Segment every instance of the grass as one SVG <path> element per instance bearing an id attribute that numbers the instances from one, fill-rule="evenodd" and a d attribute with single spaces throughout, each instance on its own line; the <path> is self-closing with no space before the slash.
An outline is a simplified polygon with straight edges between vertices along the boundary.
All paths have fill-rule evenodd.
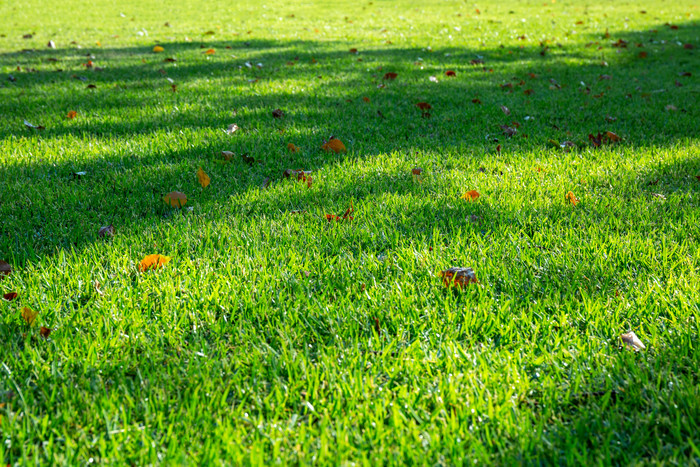
<path id="1" fill-rule="evenodd" d="M 14 270 L 0 282 L 1 293 L 18 292 L 15 301 L 0 300 L 0 426 L 3 464 L 257 464 L 268 463 L 377 464 L 690 464 L 700 462 L 700 404 L 698 326 L 700 315 L 700 168 L 697 107 L 700 34 L 697 5 L 689 1 L 599 4 L 574 1 L 465 4 L 461 2 L 287 2 L 282 6 L 240 2 L 120 2 L 120 6 L 34 0 L 0 5 L 0 255 Z M 473 267 L 480 282 L 460 290 L 445 288 L 437 272 L 452 266 Z M 137 272 L 140 259 L 156 252 L 173 258 L 157 271 Z M 189 196 L 185 209 L 169 209 L 160 198 L 175 189 Z M 624 349 L 619 336 L 633 330 L 647 346 L 641 353 Z M 313 185 L 279 178 L 289 168 L 312 170 Z M 587 136 L 610 130 L 622 139 L 595 149 Z M 348 153 L 324 153 L 319 146 L 333 134 L 345 143 Z M 324 215 L 342 213 L 352 204 L 354 220 L 329 224 Z M 20 316 L 24 306 L 40 313 L 31 327 Z M 204 190 L 194 174 L 201 166 L 212 179 Z M 99 228 L 113 223 L 116 236 L 101 239 Z M 472 202 L 459 197 L 469 189 L 482 195 Z M 520 125 L 510 139 L 499 127 Z M 420 183 L 410 175 L 416 165 L 424 170 Z M 569 190 L 580 200 L 575 207 L 564 198 Z M 430 103 L 429 119 L 414 104 Z M 231 162 L 222 161 L 223 149 L 236 153 Z M 233 122 L 241 128 L 231 136 L 224 131 Z M 24 119 L 45 130 L 25 128 Z M 290 154 L 288 142 L 302 149 Z"/>

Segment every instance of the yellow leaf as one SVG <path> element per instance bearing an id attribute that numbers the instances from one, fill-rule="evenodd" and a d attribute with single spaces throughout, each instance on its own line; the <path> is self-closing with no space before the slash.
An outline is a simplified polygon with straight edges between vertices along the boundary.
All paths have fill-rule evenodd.
<path id="1" fill-rule="evenodd" d="M 480 197 L 480 193 L 476 190 L 472 190 L 465 193 L 460 197 L 468 201 L 475 200 L 479 197 Z"/>
<path id="2" fill-rule="evenodd" d="M 138 270 L 142 272 L 153 269 L 153 270 L 157 269 L 166 264 L 171 260 L 171 258 L 163 255 L 157 254 L 153 254 L 147 256 L 143 258 L 139 264 Z"/>
<path id="3" fill-rule="evenodd" d="M 161 46 L 156 46 L 153 48 L 153 52 L 155 53 L 159 53 L 164 51 L 164 48 Z"/>
<path id="4" fill-rule="evenodd" d="M 343 143 L 339 140 L 335 138 L 331 138 L 329 141 L 322 145 L 322 149 L 327 152 L 332 151 L 336 153 L 336 154 L 342 152 L 346 152 L 346 148 Z"/>
<path id="5" fill-rule="evenodd" d="M 172 192 L 167 194 L 162 198 L 165 204 L 171 205 L 172 207 L 179 208 L 183 207 L 187 202 L 187 198 L 185 194 L 177 191 Z"/>
<path id="6" fill-rule="evenodd" d="M 210 184 L 210 177 L 205 173 L 201 167 L 200 167 L 197 172 L 197 179 L 204 189 L 205 188 Z"/>
<path id="7" fill-rule="evenodd" d="M 34 322 L 39 313 L 39 312 L 35 311 L 28 307 L 24 307 L 21 312 L 21 315 L 27 324 L 32 325 Z"/>
<path id="8" fill-rule="evenodd" d="M 570 202 L 575 206 L 576 206 L 579 201 L 571 191 L 569 191 L 566 195 L 566 200 Z"/>

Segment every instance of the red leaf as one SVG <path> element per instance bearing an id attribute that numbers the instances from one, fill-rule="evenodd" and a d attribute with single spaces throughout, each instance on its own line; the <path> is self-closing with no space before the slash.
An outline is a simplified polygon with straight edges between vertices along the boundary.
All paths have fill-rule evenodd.
<path id="1" fill-rule="evenodd" d="M 455 77 L 456 75 L 456 73 L 455 72 L 451 70 L 447 70 L 445 73 L 446 76 Z"/>
<path id="2" fill-rule="evenodd" d="M 11 301 L 17 298 L 18 296 L 19 295 L 15 292 L 8 292 L 10 293 L 5 293 L 3 296 L 4 299 L 8 301 Z"/>
<path id="3" fill-rule="evenodd" d="M 419 102 L 415 104 L 415 105 L 422 110 L 428 110 L 432 108 L 432 107 L 429 103 L 423 102 Z"/>
<path id="4" fill-rule="evenodd" d="M 383 77 L 384 80 L 393 80 L 397 78 L 398 74 L 393 72 L 387 72 Z"/>

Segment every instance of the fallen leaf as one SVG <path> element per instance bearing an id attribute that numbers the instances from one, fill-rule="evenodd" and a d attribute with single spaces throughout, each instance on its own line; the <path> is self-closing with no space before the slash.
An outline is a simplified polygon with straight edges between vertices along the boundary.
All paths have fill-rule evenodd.
<path id="1" fill-rule="evenodd" d="M 8 301 L 11 301 L 17 298 L 18 296 L 19 295 L 15 292 L 8 292 L 10 293 L 5 293 L 2 298 Z"/>
<path id="2" fill-rule="evenodd" d="M 26 120 L 24 120 L 24 125 L 30 129 L 43 130 L 45 129 L 45 127 L 41 125 L 38 126 L 33 124 Z"/>
<path id="3" fill-rule="evenodd" d="M 648 55 L 647 52 L 643 51 L 642 50 L 639 54 L 639 58 L 641 58 L 642 59 L 647 58 Z"/>
<path id="4" fill-rule="evenodd" d="M 235 124 L 230 124 L 227 129 L 227 133 L 230 134 L 232 134 L 238 130 L 240 128 Z"/>
<path id="5" fill-rule="evenodd" d="M 336 153 L 345 152 L 347 151 L 345 146 L 341 141 L 337 139 L 332 137 L 328 142 L 324 143 L 321 147 L 326 152 L 332 151 Z"/>
<path id="6" fill-rule="evenodd" d="M 439 276 L 443 278 L 443 284 L 447 286 L 455 285 L 454 286 L 464 287 L 471 283 L 478 283 L 474 270 L 470 268 L 452 267 L 444 271 L 440 271 Z"/>
<path id="7" fill-rule="evenodd" d="M 455 72 L 451 70 L 447 70 L 445 73 L 445 75 L 451 77 L 455 77 L 456 75 L 456 73 Z"/>
<path id="8" fill-rule="evenodd" d="M 270 186 L 271 180 L 269 177 L 266 177 L 263 181 L 261 185 L 261 187 L 262 189 L 266 189 Z"/>
<path id="9" fill-rule="evenodd" d="M 68 120 L 69 119 L 73 119 L 77 116 L 77 112 L 75 111 L 69 111 L 67 115 Z"/>
<path id="10" fill-rule="evenodd" d="M 354 211 L 354 208 L 352 202 L 349 208 L 345 211 L 343 215 L 339 216 L 332 214 L 326 214 L 325 216 L 328 222 L 330 222 L 334 220 L 338 222 L 349 220 L 353 220 L 354 219 L 353 215 Z"/>
<path id="11" fill-rule="evenodd" d="M 470 201 L 475 200 L 481 196 L 479 192 L 475 190 L 472 190 L 465 193 L 461 196 L 461 198 L 467 200 L 465 201 Z"/>
<path id="12" fill-rule="evenodd" d="M 24 307 L 21 312 L 21 315 L 24 320 L 28 325 L 32 325 L 34 322 L 39 313 L 39 312 L 35 311 L 28 307 Z"/>
<path id="13" fill-rule="evenodd" d="M 86 86 L 88 89 L 96 89 L 97 86 L 94 84 L 90 84 Z"/>
<path id="14" fill-rule="evenodd" d="M 473 100 L 472 98 L 472 103 L 476 104 L 480 104 L 482 103 L 479 98 L 474 98 Z"/>
<path id="15" fill-rule="evenodd" d="M 276 109 L 272 111 L 272 114 L 274 118 L 281 118 L 284 116 L 284 112 L 280 109 Z"/>
<path id="16" fill-rule="evenodd" d="M 500 127 L 505 135 L 509 137 L 513 136 L 517 133 L 517 129 L 506 125 L 500 125 Z"/>
<path id="17" fill-rule="evenodd" d="M 221 154 L 225 161 L 231 161 L 234 155 L 234 153 L 230 151 L 221 151 Z"/>
<path id="18" fill-rule="evenodd" d="M 187 203 L 187 198 L 185 194 L 181 192 L 174 191 L 167 194 L 162 198 L 164 203 L 176 208 L 180 208 Z"/>
<path id="19" fill-rule="evenodd" d="M 251 165 L 256 162 L 254 158 L 254 157 L 248 155 L 248 153 L 245 153 L 241 154 L 241 156 L 242 160 L 249 165 Z"/>
<path id="20" fill-rule="evenodd" d="M 375 317 L 373 318 L 374 322 L 374 329 L 376 333 L 380 336 L 381 336 L 381 329 L 379 320 Z"/>
<path id="21" fill-rule="evenodd" d="M 0 260 L 0 276 L 6 276 L 11 274 L 12 272 L 12 268 L 10 264 L 4 261 Z"/>
<path id="22" fill-rule="evenodd" d="M 109 224 L 111 225 L 101 227 L 98 232 L 98 236 L 103 238 L 106 237 L 110 237 L 114 236 L 114 229 L 113 225 Z"/>
<path id="23" fill-rule="evenodd" d="M 358 53 L 358 49 L 354 48 L 350 48 L 352 49 L 349 49 L 349 53 L 353 54 L 357 54 Z"/>
<path id="24" fill-rule="evenodd" d="M 397 78 L 398 74 L 393 72 L 387 72 L 383 77 L 384 80 L 393 80 Z"/>
<path id="25" fill-rule="evenodd" d="M 210 184 L 210 177 L 205 173 L 201 167 L 199 167 L 197 172 L 196 175 L 199 182 L 202 187 L 205 188 Z"/>
<path id="26" fill-rule="evenodd" d="M 621 138 L 616 134 L 610 131 L 606 131 L 605 136 L 610 142 L 617 142 L 621 140 Z"/>
<path id="27" fill-rule="evenodd" d="M 207 55 L 212 55 L 216 53 L 215 50 L 210 48 L 210 49 L 207 50 L 203 53 Z"/>
<path id="28" fill-rule="evenodd" d="M 676 111 L 677 109 L 677 107 L 671 104 L 669 104 L 665 106 L 665 110 L 670 111 Z"/>
<path id="29" fill-rule="evenodd" d="M 40 335 L 45 338 L 48 338 L 53 329 L 49 328 L 43 326 L 41 327 L 40 328 Z"/>
<path id="30" fill-rule="evenodd" d="M 428 110 L 432 108 L 432 107 L 429 103 L 425 102 L 419 102 L 415 104 L 419 109 L 424 110 Z"/>
<path id="31" fill-rule="evenodd" d="M 412 169 L 412 173 L 413 181 L 421 182 L 422 175 L 423 169 L 419 167 L 416 167 Z"/>
<path id="32" fill-rule="evenodd" d="M 141 260 L 139 264 L 138 269 L 141 273 L 149 270 L 153 270 L 157 269 L 166 264 L 171 260 L 171 258 L 163 255 L 157 254 L 148 255 Z"/>
<path id="33" fill-rule="evenodd" d="M 47 47 L 51 49 L 55 49 L 56 47 L 56 46 L 53 40 L 49 40 L 47 44 Z"/>
<path id="34" fill-rule="evenodd" d="M 568 201 L 575 206 L 577 205 L 579 201 L 571 191 L 568 191 L 566 195 L 566 200 Z"/>
<path id="35" fill-rule="evenodd" d="M 367 97 L 363 97 L 362 100 L 367 103 L 371 102 L 369 101 L 371 100 Z"/>
<path id="36" fill-rule="evenodd" d="M 161 46 L 157 46 L 159 45 L 155 46 L 154 45 L 153 52 L 156 53 L 160 53 L 164 51 L 165 49 Z"/>
<path id="37" fill-rule="evenodd" d="M 300 148 L 296 146 L 292 143 L 288 143 L 287 148 L 291 153 L 296 153 L 300 151 Z"/>
<path id="38" fill-rule="evenodd" d="M 599 147 L 602 145 L 603 139 L 603 135 L 599 132 L 596 137 L 592 134 L 589 134 L 588 137 L 591 143 L 594 147 Z"/>
<path id="39" fill-rule="evenodd" d="M 645 349 L 646 347 L 634 332 L 629 332 L 621 335 L 620 337 L 623 342 L 632 350 L 637 351 Z"/>
<path id="40" fill-rule="evenodd" d="M 511 111 L 506 106 L 502 105 L 500 107 L 504 114 L 507 115 L 507 116 L 511 114 Z"/>

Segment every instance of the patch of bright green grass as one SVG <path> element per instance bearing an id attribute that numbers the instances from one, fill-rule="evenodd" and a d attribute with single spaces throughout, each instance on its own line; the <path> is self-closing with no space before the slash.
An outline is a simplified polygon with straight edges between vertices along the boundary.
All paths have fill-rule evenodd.
<path id="1" fill-rule="evenodd" d="M 0 255 L 15 271 L 0 281 L 0 292 L 18 292 L 16 301 L 0 300 L 0 462 L 15 465 L 31 463 L 199 464 L 320 463 L 455 464 L 700 462 L 698 320 L 700 316 L 700 168 L 697 107 L 700 34 L 697 6 L 688 1 L 589 5 L 575 1 L 465 4 L 457 1 L 287 2 L 283 5 L 236 2 L 119 2 L 118 6 L 73 0 L 0 5 Z M 452 266 L 474 267 L 480 283 L 458 291 L 444 288 L 437 272 Z M 153 252 L 173 257 L 162 269 L 140 273 L 137 262 Z M 189 196 L 185 210 L 168 209 L 160 198 L 175 189 Z M 631 329 L 648 347 L 638 354 L 623 348 L 619 336 Z M 312 170 L 313 184 L 280 179 L 285 169 Z M 593 148 L 587 135 L 613 131 L 622 141 Z M 348 153 L 324 153 L 319 146 L 333 134 L 347 145 Z M 329 224 L 324 215 L 341 213 L 354 205 L 354 220 Z M 25 305 L 40 313 L 30 328 L 19 315 Z M 212 179 L 203 190 L 194 175 L 201 166 Z M 115 237 L 100 238 L 99 228 L 113 223 Z M 475 202 L 459 199 L 469 189 L 482 194 Z M 570 190 L 581 201 L 574 207 L 564 198 Z M 237 154 L 227 164 L 219 155 L 223 149 Z M 415 166 L 425 170 L 419 182 L 410 173 Z M 518 129 L 514 137 L 505 136 L 501 125 Z M 232 135 L 224 131 L 233 122 L 241 128 Z M 40 337 L 40 326 L 53 330 L 48 338 Z M 428 116 L 415 106 L 429 102 Z M 45 130 L 26 128 L 24 119 Z"/>

